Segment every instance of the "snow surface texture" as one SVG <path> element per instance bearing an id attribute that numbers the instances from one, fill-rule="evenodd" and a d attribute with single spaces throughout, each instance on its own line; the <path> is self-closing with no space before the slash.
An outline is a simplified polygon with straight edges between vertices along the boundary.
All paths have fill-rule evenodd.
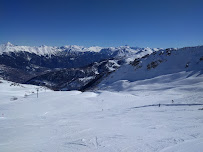
<path id="1" fill-rule="evenodd" d="M 35 86 L 28 85 L 14 86 L 9 82 L 1 80 L 0 89 L 0 151 L 5 152 L 19 151 L 20 152 L 35 152 L 39 151 L 58 152 L 123 152 L 202 152 L 203 146 L 203 110 L 198 110 L 203 108 L 203 75 L 199 73 L 186 72 L 182 71 L 174 74 L 169 74 L 146 80 L 141 80 L 131 83 L 125 79 L 119 86 L 119 92 L 115 91 L 82 92 L 78 91 L 60 92 L 47 91 L 43 89 L 39 91 L 39 98 L 37 98 Z M 24 96 L 27 91 L 32 92 Z M 179 78 L 172 81 L 175 77 Z"/>

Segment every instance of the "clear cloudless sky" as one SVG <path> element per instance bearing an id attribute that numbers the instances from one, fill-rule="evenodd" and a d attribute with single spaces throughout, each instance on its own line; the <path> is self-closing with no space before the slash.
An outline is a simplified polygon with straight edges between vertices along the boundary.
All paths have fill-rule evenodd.
<path id="1" fill-rule="evenodd" d="M 163 48 L 172 47 L 181 47 L 188 46 L 203 45 L 203 0 L 0 0 L 0 43 L 4 43 L 8 41 L 14 44 L 36 46 L 44 44 L 54 46 L 71 45 L 94 46 L 102 46 L 106 47 L 111 46 L 117 46 L 126 45 L 144 47 L 159 47 Z"/>

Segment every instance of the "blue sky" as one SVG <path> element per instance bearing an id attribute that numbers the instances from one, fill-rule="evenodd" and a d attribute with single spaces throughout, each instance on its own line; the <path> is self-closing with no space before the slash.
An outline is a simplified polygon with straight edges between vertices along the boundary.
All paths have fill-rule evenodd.
<path id="1" fill-rule="evenodd" d="M 126 45 L 144 47 L 160 47 L 164 48 L 171 47 L 177 47 L 203 45 L 203 0 L 0 0 L 0 43 L 10 42 L 19 45 L 27 45 L 36 46 L 44 44 L 54 46 L 71 45 L 94 46 L 102 46 L 106 47 L 111 46 L 117 46 Z"/>

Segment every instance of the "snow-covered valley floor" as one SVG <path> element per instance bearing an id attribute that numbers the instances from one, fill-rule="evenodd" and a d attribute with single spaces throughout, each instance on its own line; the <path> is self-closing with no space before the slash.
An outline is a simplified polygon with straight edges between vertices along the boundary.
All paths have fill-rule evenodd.
<path id="1" fill-rule="evenodd" d="M 81 92 L 77 91 L 61 92 L 56 92 L 48 90 L 40 89 L 38 99 L 36 93 L 35 86 L 27 85 L 22 85 L 25 87 L 15 86 L 10 86 L 11 83 L 1 80 L 0 87 L 0 152 L 80 152 L 155 152 L 203 152 L 203 110 L 198 110 L 203 108 L 203 75 L 196 73 L 186 73 L 182 72 L 175 75 L 162 76 L 152 79 L 139 81 L 135 82 L 121 81 L 104 90 L 93 92 Z"/>

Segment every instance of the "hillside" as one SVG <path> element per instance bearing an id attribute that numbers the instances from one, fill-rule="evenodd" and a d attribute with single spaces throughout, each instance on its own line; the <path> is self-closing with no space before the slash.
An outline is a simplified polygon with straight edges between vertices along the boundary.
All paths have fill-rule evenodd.
<path id="1" fill-rule="evenodd" d="M 143 56 L 142 58 L 137 58 L 130 64 L 125 65 L 120 67 L 117 71 L 113 73 L 107 78 L 100 83 L 99 88 L 106 89 L 106 88 L 119 90 L 118 86 L 122 86 L 124 91 L 126 86 L 131 85 L 131 82 L 134 83 L 139 80 L 148 81 L 146 80 L 154 78 L 154 81 L 150 81 L 149 84 L 158 82 L 167 83 L 186 78 L 188 78 L 193 75 L 200 76 L 203 74 L 203 46 L 199 46 L 197 47 L 189 47 L 178 49 L 170 49 L 162 50 L 155 52 L 150 55 Z M 162 79 L 158 79 L 161 77 L 162 75 Z"/>
<path id="2" fill-rule="evenodd" d="M 100 82 L 103 78 L 108 76 L 111 73 L 117 70 L 117 68 L 121 66 L 124 62 L 123 60 L 119 60 L 113 59 L 115 60 L 106 60 L 99 62 L 95 62 L 87 66 L 80 68 L 61 69 L 53 70 L 44 74 L 35 77 L 24 83 L 29 84 L 30 84 L 42 86 L 45 86 L 53 90 L 61 90 L 65 91 L 76 90 L 84 91 L 89 88 L 91 88 Z"/>

